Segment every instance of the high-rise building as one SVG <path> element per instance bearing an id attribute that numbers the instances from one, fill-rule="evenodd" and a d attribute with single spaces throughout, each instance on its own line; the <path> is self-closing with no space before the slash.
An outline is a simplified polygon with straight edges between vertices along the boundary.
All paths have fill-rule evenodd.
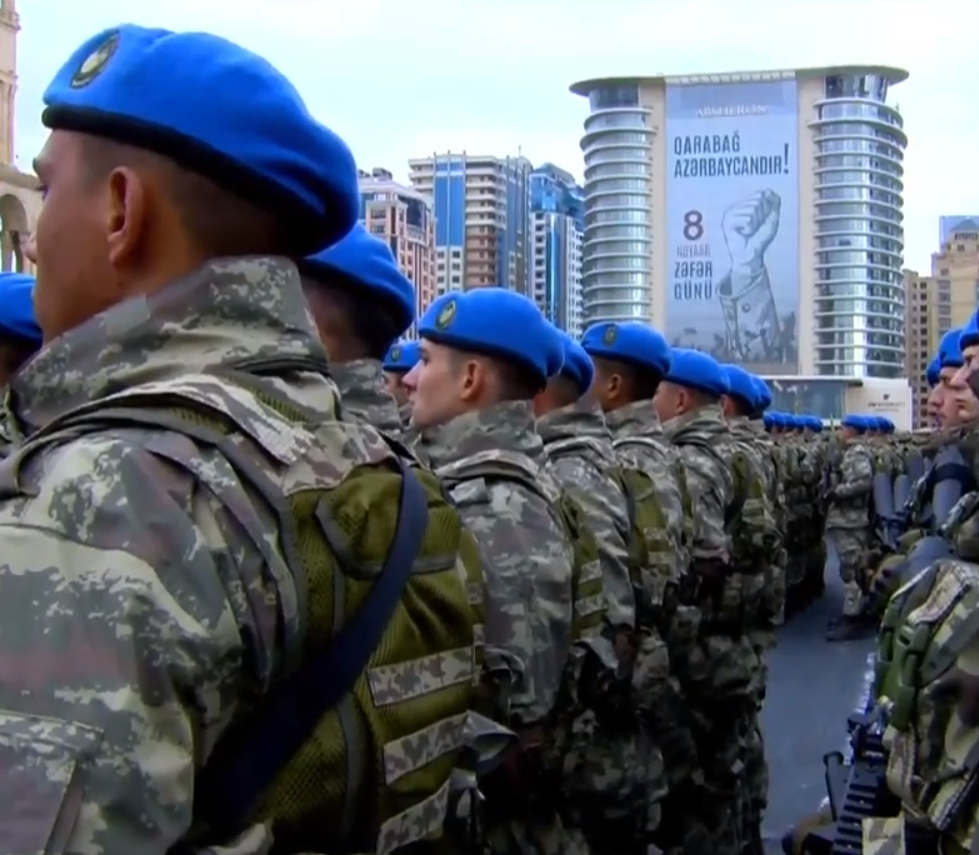
<path id="1" fill-rule="evenodd" d="M 529 193 L 531 162 L 523 157 L 476 156 L 464 153 L 444 153 L 409 161 L 411 183 L 417 190 L 433 199 L 435 216 L 436 278 L 438 292 L 479 287 L 499 286 L 529 295 L 531 291 L 530 270 Z"/>
<path id="2" fill-rule="evenodd" d="M 402 272 L 414 283 L 416 291 L 416 314 L 421 315 L 437 294 L 435 238 L 435 223 L 432 200 L 415 189 L 396 182 L 389 171 L 375 167 L 370 173 L 360 170 L 361 218 L 370 233 L 388 242 Z M 409 335 L 415 334 L 413 325 Z"/>
<path id="3" fill-rule="evenodd" d="M 914 271 L 905 271 L 905 285 L 907 293 L 907 375 L 912 386 L 915 417 L 918 424 L 924 428 L 924 400 L 927 393 L 925 374 L 928 362 L 936 352 L 942 336 L 950 330 L 964 326 L 975 312 L 979 301 L 979 218 L 962 218 L 947 231 L 938 251 L 932 255 L 930 275 L 922 276 Z"/>
<path id="4" fill-rule="evenodd" d="M 958 230 L 961 223 L 970 220 L 974 222 L 979 222 L 979 214 L 974 214 L 970 215 L 945 215 L 939 217 L 939 229 L 938 244 L 941 245 L 948 241 L 952 231 Z"/>
<path id="5" fill-rule="evenodd" d="M 585 225 L 582 289 L 585 321 L 637 318 L 655 323 L 674 344 L 702 349 L 763 374 L 840 378 L 898 378 L 905 370 L 903 262 L 903 159 L 907 140 L 898 108 L 888 104 L 889 89 L 909 76 L 902 70 L 882 67 L 848 67 L 665 77 L 606 78 L 575 83 L 570 91 L 587 98 L 590 108 L 580 145 L 584 155 Z"/>
<path id="6" fill-rule="evenodd" d="M 557 326 L 577 338 L 582 333 L 581 262 L 583 223 L 583 191 L 569 172 L 547 163 L 535 169 L 530 175 L 531 264 L 532 296 L 547 318 Z"/>

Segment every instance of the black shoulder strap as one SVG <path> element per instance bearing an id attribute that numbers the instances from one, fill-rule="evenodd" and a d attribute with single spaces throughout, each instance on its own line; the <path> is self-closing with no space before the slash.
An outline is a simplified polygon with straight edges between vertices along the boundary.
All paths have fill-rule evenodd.
<path id="1" fill-rule="evenodd" d="M 249 718 L 219 742 L 195 783 L 194 825 L 203 825 L 208 835 L 226 830 L 239 833 L 248 819 L 248 814 L 309 737 L 324 714 L 336 706 L 353 687 L 377 647 L 406 586 L 423 541 L 428 521 L 427 498 L 419 481 L 403 460 L 398 460 L 402 478 L 397 526 L 381 571 L 361 606 L 324 651 L 305 660 L 299 670 L 277 685 Z M 235 738 L 243 730 L 248 738 Z"/>

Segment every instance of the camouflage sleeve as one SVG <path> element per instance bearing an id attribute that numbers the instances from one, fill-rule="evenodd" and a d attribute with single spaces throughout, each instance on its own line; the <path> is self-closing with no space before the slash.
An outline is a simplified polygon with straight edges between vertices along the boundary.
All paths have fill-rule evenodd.
<path id="1" fill-rule="evenodd" d="M 195 770 L 207 756 L 245 694 L 257 695 L 271 677 L 277 634 L 283 632 L 277 588 L 266 579 L 263 561 L 220 533 L 228 529 L 185 472 L 126 442 L 106 438 L 77 441 L 26 463 L 35 495 L 0 505 L 0 754 L 0 832 L 0 847 L 5 851 L 127 852 L 131 855 L 163 855 L 191 826 Z"/>
<path id="2" fill-rule="evenodd" d="M 730 561 L 730 540 L 725 529 L 725 515 L 732 489 L 730 472 L 726 470 L 708 453 L 695 447 L 684 446 L 680 449 L 693 511 L 691 555 L 692 560 L 720 560 L 726 563 Z"/>
<path id="3" fill-rule="evenodd" d="M 835 488 L 834 492 L 837 497 L 843 499 L 854 498 L 864 494 L 868 494 L 872 490 L 874 473 L 873 461 L 869 452 L 858 446 L 848 448 L 841 463 L 842 477 L 841 483 Z"/>
<path id="4" fill-rule="evenodd" d="M 552 710 L 571 643 L 572 613 L 572 548 L 544 499 L 523 486 L 508 482 L 489 483 L 480 478 L 453 485 L 452 497 L 466 527 L 474 534 L 483 552 L 486 588 L 485 654 L 488 664 L 497 649 L 507 661 L 520 665 L 518 674 L 514 672 L 509 705 L 511 723 L 535 724 Z"/>
<path id="5" fill-rule="evenodd" d="M 613 478 L 580 458 L 568 456 L 558 459 L 551 464 L 550 471 L 562 488 L 569 492 L 583 511 L 589 527 L 596 538 L 602 569 L 607 605 L 607 619 L 614 626 L 635 626 L 635 599 L 629 567 L 629 522 L 625 498 Z"/>

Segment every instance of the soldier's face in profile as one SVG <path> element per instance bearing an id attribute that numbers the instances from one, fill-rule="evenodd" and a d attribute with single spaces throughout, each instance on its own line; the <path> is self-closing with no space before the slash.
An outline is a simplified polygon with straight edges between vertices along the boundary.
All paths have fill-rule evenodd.
<path id="1" fill-rule="evenodd" d="M 55 130 L 50 136 L 34 164 L 40 182 L 44 202 L 33 237 L 24 250 L 37 267 L 37 283 L 34 294 L 36 320 L 48 341 L 79 325 L 118 301 L 112 268 L 106 254 L 107 213 L 105 180 L 87 161 L 84 135 Z"/>
<path id="2" fill-rule="evenodd" d="M 953 383 L 958 386 L 967 388 L 969 376 L 975 373 L 979 368 L 979 345 L 972 345 L 962 349 L 963 362 L 963 366 L 954 373 Z"/>
<path id="3" fill-rule="evenodd" d="M 451 349 L 423 339 L 420 345 L 420 358 L 413 368 L 403 377 L 402 382 L 412 408 L 412 422 L 415 427 L 423 429 L 445 423 L 465 411 L 466 387 L 465 378 L 459 376 L 458 358 Z"/>
<path id="4" fill-rule="evenodd" d="M 927 414 L 930 419 L 940 418 L 941 411 L 944 398 L 944 388 L 940 382 L 930 389 L 926 402 L 926 410 Z"/>
<path id="5" fill-rule="evenodd" d="M 979 418 L 979 401 L 972 392 L 967 382 L 972 374 L 967 362 L 962 368 L 942 368 L 939 375 L 939 385 L 942 389 L 939 416 L 943 426 L 954 427 L 969 423 Z M 976 351 L 972 359 L 977 359 L 979 348 L 969 348 Z"/>
<path id="6" fill-rule="evenodd" d="M 669 381 L 665 380 L 660 382 L 653 400 L 654 407 L 661 421 L 666 421 L 680 415 L 684 410 L 685 391 L 681 387 Z"/>
<path id="7" fill-rule="evenodd" d="M 384 375 L 385 388 L 395 399 L 400 407 L 408 402 L 409 396 L 408 390 L 403 383 L 404 374 L 400 372 L 385 372 Z"/>

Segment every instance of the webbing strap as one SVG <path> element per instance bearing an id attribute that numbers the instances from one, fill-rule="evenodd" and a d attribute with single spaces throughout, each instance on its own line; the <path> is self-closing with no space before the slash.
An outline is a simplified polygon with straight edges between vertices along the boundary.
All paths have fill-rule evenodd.
<path id="1" fill-rule="evenodd" d="M 381 570 L 360 608 L 321 653 L 309 657 L 296 672 L 273 688 L 265 700 L 243 725 L 248 731 L 247 749 L 235 738 L 220 741 L 195 782 L 194 819 L 208 830 L 208 835 L 225 830 L 241 832 L 250 811 L 307 740 L 324 714 L 336 706 L 355 684 L 376 649 L 407 584 L 422 545 L 428 522 L 427 496 L 417 478 L 403 461 L 399 461 L 402 478 L 397 527 Z"/>

